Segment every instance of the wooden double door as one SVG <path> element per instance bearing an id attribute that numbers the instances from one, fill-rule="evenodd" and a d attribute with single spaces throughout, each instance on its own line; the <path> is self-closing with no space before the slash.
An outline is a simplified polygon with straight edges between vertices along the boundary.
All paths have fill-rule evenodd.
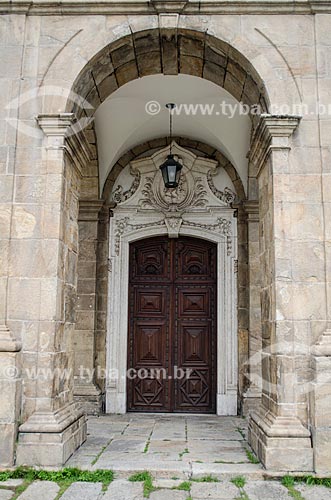
<path id="1" fill-rule="evenodd" d="M 130 245 L 129 316 L 128 349 L 128 411 L 215 413 L 216 399 L 216 368 L 217 338 L 216 301 L 217 269 L 217 248 L 214 243 L 195 238 L 187 237 L 173 239 L 163 236 L 136 241 Z"/>

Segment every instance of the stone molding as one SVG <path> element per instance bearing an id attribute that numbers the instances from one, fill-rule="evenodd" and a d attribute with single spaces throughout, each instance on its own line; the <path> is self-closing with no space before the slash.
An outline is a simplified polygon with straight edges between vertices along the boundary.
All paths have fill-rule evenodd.
<path id="1" fill-rule="evenodd" d="M 80 127 L 76 117 L 74 113 L 60 113 L 58 114 L 41 114 L 36 117 L 37 122 L 47 139 L 46 149 L 63 149 L 70 159 L 72 164 L 76 167 L 81 176 L 84 169 L 92 160 L 92 155 L 90 149 L 90 145 L 83 131 Z"/>
<path id="2" fill-rule="evenodd" d="M 283 115 L 283 116 L 278 115 L 262 114 L 258 125 L 253 136 L 251 143 L 249 155 L 249 159 L 255 167 L 256 173 L 256 177 L 258 177 L 268 157 L 272 151 L 279 150 L 289 150 L 291 149 L 289 140 L 301 120 L 300 116 Z"/>
<path id="3" fill-rule="evenodd" d="M 293 7 L 293 0 L 248 0 L 244 2 L 240 0 L 222 0 L 215 2 L 208 0 L 198 1 L 170 0 L 146 2 L 142 0 L 126 2 L 122 0 L 110 0 L 94 2 L 90 0 L 85 2 L 76 3 L 71 0 L 62 0 L 61 2 L 49 1 L 46 4 L 40 0 L 30 2 L 26 0 L 20 0 L 14 1 L 0 0 L 0 13 L 5 14 L 62 15 L 95 15 L 144 14 L 149 15 L 161 12 L 165 13 L 200 14 L 198 15 L 217 14 L 303 14 L 331 13 L 331 3 L 325 0 L 298 0 Z"/>
<path id="4" fill-rule="evenodd" d="M 328 357 L 331 356 L 331 329 L 328 329 L 321 335 L 315 345 L 312 346 L 311 352 L 313 356 L 324 356 Z"/>
<path id="5" fill-rule="evenodd" d="M 0 352 L 17 352 L 21 351 L 22 345 L 22 343 L 13 337 L 12 333 L 6 325 L 0 325 Z"/>
<path id="6" fill-rule="evenodd" d="M 99 220 L 99 213 L 102 208 L 104 205 L 104 200 L 96 199 L 98 200 L 79 200 L 79 210 L 78 221 L 95 221 L 95 222 Z"/>
<path id="7" fill-rule="evenodd" d="M 244 212 L 245 211 L 248 217 L 248 221 L 251 222 L 259 222 L 259 201 L 257 200 L 248 200 L 243 203 Z"/>

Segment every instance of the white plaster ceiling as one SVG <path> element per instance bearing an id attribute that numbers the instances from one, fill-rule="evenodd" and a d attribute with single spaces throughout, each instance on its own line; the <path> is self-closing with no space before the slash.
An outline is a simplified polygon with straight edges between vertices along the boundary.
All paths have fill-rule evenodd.
<path id="1" fill-rule="evenodd" d="M 210 115 L 199 113 L 195 115 L 174 115 L 173 135 L 186 137 L 204 142 L 223 152 L 236 168 L 242 180 L 245 189 L 247 189 L 247 160 L 246 156 L 249 148 L 249 143 L 251 122 L 249 117 L 237 112 L 233 118 L 222 114 L 220 103 L 224 102 L 232 106 L 238 103 L 227 91 L 213 83 L 198 77 L 187 75 L 170 76 L 154 75 L 141 78 L 130 82 L 120 88 L 101 104 L 96 113 L 95 122 L 98 148 L 100 180 L 100 189 L 101 193 L 108 175 L 116 161 L 128 150 L 146 141 L 169 135 L 169 113 L 165 106 L 166 102 L 173 102 L 177 104 L 215 104 L 214 112 Z M 161 105 L 161 111 L 155 115 L 149 115 L 145 110 L 146 103 L 150 101 L 158 101 Z"/>

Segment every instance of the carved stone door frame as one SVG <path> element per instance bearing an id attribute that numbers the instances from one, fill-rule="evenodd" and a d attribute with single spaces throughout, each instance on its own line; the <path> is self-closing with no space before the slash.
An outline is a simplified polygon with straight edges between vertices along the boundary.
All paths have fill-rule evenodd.
<path id="1" fill-rule="evenodd" d="M 126 393 L 128 310 L 129 257 L 129 244 L 137 240 L 159 235 L 174 237 L 179 235 L 196 237 L 217 243 L 217 394 L 216 403 L 218 415 L 237 415 L 237 387 L 238 373 L 237 340 L 237 226 L 234 211 L 230 206 L 231 198 L 229 189 L 224 193 L 212 188 L 211 179 L 217 168 L 217 162 L 205 158 L 201 158 L 173 143 L 172 150 L 183 161 L 182 185 L 177 194 L 165 192 L 158 168 L 169 152 L 168 147 L 147 158 L 140 159 L 131 163 L 131 171 L 135 178 L 132 189 L 125 193 L 118 195 L 121 190 L 118 186 L 114 192 L 114 198 L 118 204 L 110 220 L 109 271 L 107 341 L 106 413 L 126 413 Z"/>

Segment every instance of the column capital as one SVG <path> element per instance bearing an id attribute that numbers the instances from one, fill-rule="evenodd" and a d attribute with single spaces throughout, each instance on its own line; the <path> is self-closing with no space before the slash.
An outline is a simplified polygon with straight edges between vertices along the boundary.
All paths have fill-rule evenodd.
<path id="1" fill-rule="evenodd" d="M 21 342 L 15 339 L 9 329 L 6 325 L 2 324 L 1 326 L 0 324 L 0 352 L 18 352 L 21 350 L 22 346 Z"/>
<path id="2" fill-rule="evenodd" d="M 331 329 L 327 329 L 319 338 L 317 342 L 312 346 L 311 351 L 312 355 L 317 357 L 320 356 L 331 356 Z"/>
<path id="3" fill-rule="evenodd" d="M 100 199 L 90 200 L 86 200 L 82 199 L 84 200 L 79 200 L 79 213 L 78 220 L 81 221 L 97 221 L 98 219 L 99 213 L 105 203 L 104 200 Z"/>
<path id="4" fill-rule="evenodd" d="M 256 169 L 257 177 L 264 164 L 266 159 L 273 150 L 290 150 L 290 138 L 297 127 L 302 117 L 295 115 L 280 115 L 262 114 L 258 125 L 252 138 L 249 154 L 249 159 L 254 165 Z"/>
<path id="5" fill-rule="evenodd" d="M 243 203 L 243 207 L 245 211 L 248 216 L 248 220 L 253 222 L 254 220 L 258 221 L 259 219 L 259 201 L 257 200 L 247 200 Z"/>
<path id="6" fill-rule="evenodd" d="M 47 137 L 51 136 L 56 137 L 62 136 L 66 136 L 70 127 L 75 123 L 76 119 L 74 113 L 61 113 L 57 114 L 41 114 L 36 117 L 37 122 L 43 132 Z"/>

